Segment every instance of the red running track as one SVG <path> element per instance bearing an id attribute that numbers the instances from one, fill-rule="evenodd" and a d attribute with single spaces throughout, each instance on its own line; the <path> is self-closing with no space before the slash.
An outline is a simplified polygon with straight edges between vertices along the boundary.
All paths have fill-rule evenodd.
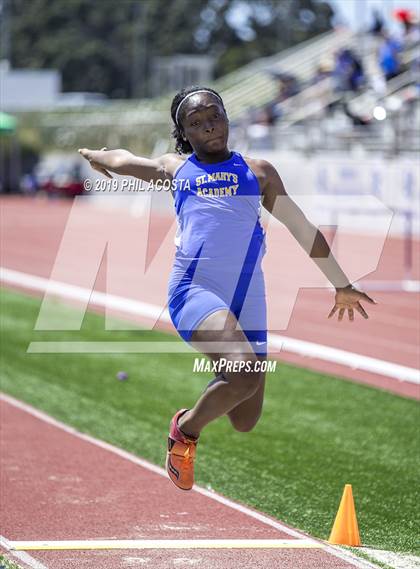
<path id="1" fill-rule="evenodd" d="M 2 266 L 19 271 L 90 288 L 96 277 L 95 290 L 106 291 L 106 281 L 109 293 L 162 306 L 166 303 L 167 282 L 174 252 L 173 238 L 174 232 L 173 218 L 166 214 L 155 214 L 149 226 L 146 217 L 138 218 L 131 216 L 128 210 L 103 208 L 84 204 L 79 207 L 70 245 L 66 245 L 66 262 L 58 267 L 53 268 L 61 240 L 68 224 L 71 202 L 15 198 L 2 198 L 1 251 Z M 417 369 L 420 361 L 420 306 L 418 294 L 402 292 L 380 292 L 371 294 L 379 302 L 378 306 L 364 304 L 371 318 L 366 321 L 357 313 L 355 322 L 331 320 L 326 318 L 334 300 L 332 292 L 326 289 L 322 274 L 285 229 L 279 224 L 268 231 L 268 251 L 263 264 L 266 277 L 269 314 L 272 320 L 270 330 L 286 336 L 345 350 Z M 351 277 L 360 278 L 360 266 L 372 280 L 396 280 L 404 277 L 402 239 L 387 237 L 382 252 L 378 238 L 354 235 L 341 246 L 344 268 Z M 420 398 L 420 386 L 377 374 L 283 351 L 278 356 L 281 360 L 319 371 L 370 384 L 404 396 Z M 420 241 L 414 241 L 414 259 L 413 278 L 420 279 Z M 98 251 L 102 254 L 105 234 L 117 244 L 107 251 L 106 261 L 97 263 Z M 312 283 L 310 287 L 293 289 L 293 279 Z M 143 273 L 145 264 L 148 268 L 147 286 L 138 286 Z M 154 326 L 174 332 L 172 325 L 160 320 Z M 148 242 L 147 256 L 143 255 L 141 245 Z M 377 267 L 373 257 L 380 252 Z"/>
<path id="2" fill-rule="evenodd" d="M 157 467 L 144 468 L 135 457 L 89 437 L 84 437 L 28 406 L 6 396 L 0 400 L 1 434 L 1 492 L 2 514 L 1 534 L 9 541 L 93 540 L 98 539 L 271 539 L 300 540 L 308 537 L 266 516 L 252 517 L 254 511 L 247 508 L 239 511 L 232 502 L 223 503 L 198 491 L 183 492 L 175 488 L 166 476 L 162 476 Z M 235 569 L 246 567 L 257 569 L 347 569 L 366 566 L 361 562 L 348 557 L 346 562 L 337 550 L 318 549 L 234 550 L 199 549 L 195 550 L 30 551 L 31 560 L 24 566 L 35 567 L 38 561 L 47 569 L 126 569 L 130 567 L 161 569 L 196 566 L 202 569 Z"/>

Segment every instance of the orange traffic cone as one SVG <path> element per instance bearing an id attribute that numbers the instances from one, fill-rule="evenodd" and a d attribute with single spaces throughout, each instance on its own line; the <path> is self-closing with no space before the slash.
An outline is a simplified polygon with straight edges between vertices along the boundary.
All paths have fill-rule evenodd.
<path id="1" fill-rule="evenodd" d="M 331 533 L 328 542 L 332 544 L 340 545 L 359 546 L 361 545 L 355 508 L 352 490 L 352 486 L 346 483 L 340 504 Z"/>

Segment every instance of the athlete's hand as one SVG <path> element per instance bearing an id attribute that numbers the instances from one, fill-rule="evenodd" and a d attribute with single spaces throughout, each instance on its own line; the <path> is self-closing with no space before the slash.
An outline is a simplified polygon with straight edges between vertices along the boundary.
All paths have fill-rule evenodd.
<path id="1" fill-rule="evenodd" d="M 360 300 L 366 301 L 372 304 L 377 304 L 377 302 L 368 296 L 366 293 L 359 291 L 351 285 L 348 285 L 347 287 L 336 289 L 335 304 L 328 316 L 329 319 L 334 315 L 337 310 L 339 310 L 338 321 L 342 321 L 345 311 L 348 310 L 348 316 L 350 321 L 354 321 L 354 310 L 356 310 L 366 319 L 368 319 L 368 315 L 360 303 Z"/>
<path id="2" fill-rule="evenodd" d="M 77 151 L 85 158 L 85 159 L 89 161 L 91 167 L 109 178 L 113 178 L 113 177 L 108 171 L 93 160 L 92 155 L 92 150 L 90 150 L 86 148 L 82 148 Z M 105 152 L 108 148 L 104 147 L 100 150 Z"/>

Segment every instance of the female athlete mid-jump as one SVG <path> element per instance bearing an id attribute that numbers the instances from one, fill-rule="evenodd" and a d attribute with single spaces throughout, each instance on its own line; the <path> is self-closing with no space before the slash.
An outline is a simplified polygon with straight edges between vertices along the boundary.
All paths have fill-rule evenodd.
<path id="1" fill-rule="evenodd" d="M 168 475 L 175 485 L 184 490 L 192 489 L 194 481 L 194 462 L 199 435 L 205 426 L 219 417 L 227 414 L 235 430 L 249 432 L 257 423 L 262 411 L 265 377 L 260 364 L 267 356 L 266 297 L 261 261 L 265 251 L 265 235 L 260 222 L 261 205 L 286 226 L 335 287 L 335 302 L 328 318 L 338 310 L 338 320 L 342 320 L 347 309 L 350 321 L 354 321 L 354 310 L 369 318 L 359 301 L 376 302 L 364 293 L 354 288 L 334 258 L 324 237 L 307 218 L 286 192 L 279 174 L 269 162 L 244 156 L 228 149 L 228 119 L 222 99 L 217 92 L 205 87 L 193 87 L 181 91 L 172 99 L 171 114 L 174 124 L 173 136 L 176 140 L 176 152 L 152 159 L 136 156 L 125 150 L 78 150 L 94 169 L 109 177 L 109 171 L 161 184 L 170 180 L 178 226 L 175 259 L 169 282 L 169 312 L 173 323 L 182 338 L 215 362 L 227 362 L 223 371 L 212 380 L 193 408 L 178 410 L 170 424 L 166 465 Z"/>

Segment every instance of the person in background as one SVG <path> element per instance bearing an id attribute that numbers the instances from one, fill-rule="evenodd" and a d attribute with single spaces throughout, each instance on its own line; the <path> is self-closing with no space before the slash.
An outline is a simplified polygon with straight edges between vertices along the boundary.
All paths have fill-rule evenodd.
<path id="1" fill-rule="evenodd" d="M 409 35 L 411 31 L 415 21 L 415 14 L 410 10 L 406 8 L 401 8 L 395 10 L 393 14 L 394 18 L 402 24 L 404 29 L 404 34 L 405 36 Z"/>
<path id="2" fill-rule="evenodd" d="M 401 71 L 401 64 L 399 55 L 402 49 L 402 45 L 398 40 L 391 36 L 388 32 L 384 31 L 382 35 L 384 39 L 379 47 L 378 59 L 379 65 L 383 73 L 386 80 L 387 81 L 398 75 Z"/>
<path id="3" fill-rule="evenodd" d="M 381 36 L 384 29 L 384 22 L 382 14 L 376 9 L 374 9 L 373 12 L 373 22 L 369 30 L 369 33 L 376 37 Z"/>
<path id="4" fill-rule="evenodd" d="M 339 91 L 358 91 L 363 85 L 365 81 L 365 76 L 362 62 L 356 54 L 351 49 L 345 48 L 339 51 L 336 55 L 334 74 L 336 81 L 336 89 Z"/>

